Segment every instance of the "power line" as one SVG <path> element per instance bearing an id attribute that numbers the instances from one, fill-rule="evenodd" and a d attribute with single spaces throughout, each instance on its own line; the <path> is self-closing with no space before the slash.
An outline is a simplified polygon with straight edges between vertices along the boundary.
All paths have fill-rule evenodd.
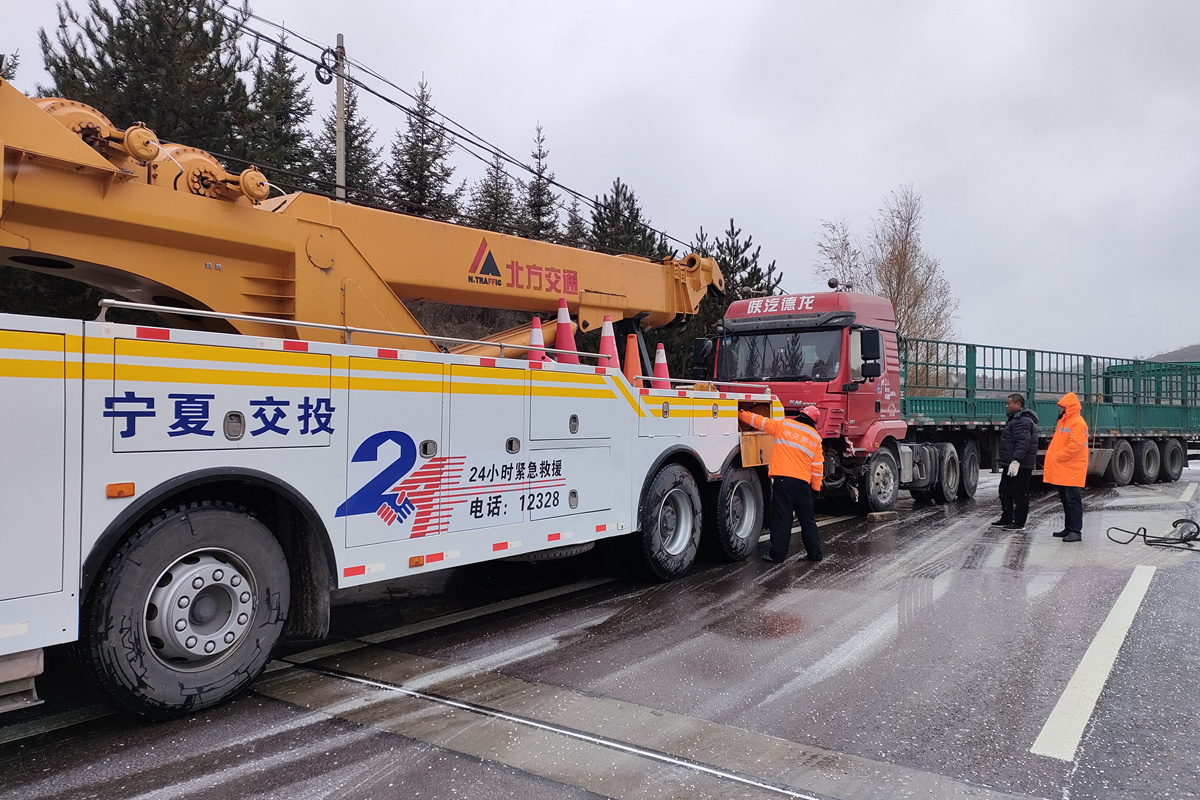
<path id="1" fill-rule="evenodd" d="M 357 77 L 347 75 L 345 80 L 415 119 L 430 125 L 450 136 L 453 144 L 464 152 L 490 167 L 492 162 L 471 148 L 478 148 L 498 159 L 522 170 L 578 199 L 591 209 L 597 210 L 601 207 L 597 201 L 556 180 L 539 173 L 531 166 L 520 161 L 501 148 L 441 112 L 436 113 L 450 125 L 446 125 L 369 86 Z M 245 20 L 232 19 L 222 14 L 226 21 L 251 33 L 261 40 L 267 40 L 294 56 L 319 68 L 328 66 L 323 60 L 306 55 L 289 46 L 282 39 L 276 39 L 246 24 Z M 281 37 L 290 34 L 312 47 L 322 49 L 322 54 L 333 52 L 332 48 L 251 12 L 247 17 L 279 29 Z M 347 62 L 373 78 L 389 86 L 420 105 L 420 99 L 355 58 L 346 58 Z M 664 240 L 673 242 L 688 250 L 691 245 L 645 222 L 639 221 L 640 226 Z M 504 170 L 506 177 L 519 183 L 516 178 Z"/>

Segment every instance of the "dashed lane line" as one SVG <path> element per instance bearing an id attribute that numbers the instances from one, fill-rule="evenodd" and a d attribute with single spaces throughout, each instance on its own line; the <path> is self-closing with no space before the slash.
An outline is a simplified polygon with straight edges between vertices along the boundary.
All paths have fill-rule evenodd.
<path id="1" fill-rule="evenodd" d="M 1032 753 L 1072 762 L 1085 729 L 1151 581 L 1156 568 L 1152 566 L 1138 565 L 1088 649 L 1031 749 Z"/>
<path id="2" fill-rule="evenodd" d="M 1185 503 L 1190 501 L 1196 490 L 1197 483 L 1189 483 L 1185 488 L 1180 498 L 1180 501 Z"/>

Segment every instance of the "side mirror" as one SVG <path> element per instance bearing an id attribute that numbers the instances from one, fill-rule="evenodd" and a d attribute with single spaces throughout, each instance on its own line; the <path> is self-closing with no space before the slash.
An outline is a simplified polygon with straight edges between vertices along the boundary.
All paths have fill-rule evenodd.
<path id="1" fill-rule="evenodd" d="M 861 356 L 864 361 L 879 361 L 883 356 L 883 344 L 881 331 L 874 329 L 863 329 L 860 334 L 861 340 Z M 864 369 L 863 373 L 865 377 L 867 374 Z"/>
<path id="2" fill-rule="evenodd" d="M 861 370 L 861 374 L 863 378 L 872 380 L 881 377 L 882 373 L 882 365 L 877 361 L 869 361 L 863 363 Z"/>
<path id="3" fill-rule="evenodd" d="M 707 363 L 714 349 L 714 345 L 711 339 L 704 338 L 694 340 L 693 361 L 690 377 L 695 380 L 702 380 L 708 377 Z"/>

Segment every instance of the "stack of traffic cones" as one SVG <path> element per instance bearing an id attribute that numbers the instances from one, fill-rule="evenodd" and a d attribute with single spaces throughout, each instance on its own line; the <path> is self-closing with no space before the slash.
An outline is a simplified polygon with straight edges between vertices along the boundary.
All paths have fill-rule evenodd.
<path id="1" fill-rule="evenodd" d="M 651 387 L 657 389 L 670 389 L 670 378 L 666 358 L 664 345 L 660 342 L 657 347 L 653 372 L 654 379 L 665 379 L 663 380 L 652 380 Z"/>
<path id="2" fill-rule="evenodd" d="M 605 315 L 603 319 L 599 350 L 601 356 L 609 356 L 609 358 L 599 358 L 598 365 L 604 367 L 621 368 L 615 340 L 615 335 L 610 315 Z"/>
<path id="3" fill-rule="evenodd" d="M 528 363 L 542 363 L 550 360 L 544 349 L 545 345 L 541 325 L 540 317 L 534 316 L 532 319 L 530 335 L 530 342 L 528 352 Z"/>
<path id="4" fill-rule="evenodd" d="M 632 386 L 641 386 L 641 382 L 638 377 L 640 372 L 641 363 L 638 345 L 637 334 L 627 334 L 625 358 L 624 363 L 624 375 Z"/>
<path id="5" fill-rule="evenodd" d="M 562 350 L 577 351 L 573 334 L 573 326 L 566 299 L 560 298 L 557 317 L 555 349 Z M 556 358 L 559 363 L 568 364 L 580 364 L 578 356 L 566 353 L 557 353 Z"/>

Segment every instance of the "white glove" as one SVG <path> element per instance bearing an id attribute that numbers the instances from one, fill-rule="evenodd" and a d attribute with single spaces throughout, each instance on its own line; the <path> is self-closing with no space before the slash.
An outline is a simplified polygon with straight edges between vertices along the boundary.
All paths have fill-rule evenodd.
<path id="1" fill-rule="evenodd" d="M 1020 466 L 1020 462 L 1015 460 L 1008 465 L 1007 471 L 1007 475 L 1010 477 L 1016 477 L 1018 473 Z"/>

